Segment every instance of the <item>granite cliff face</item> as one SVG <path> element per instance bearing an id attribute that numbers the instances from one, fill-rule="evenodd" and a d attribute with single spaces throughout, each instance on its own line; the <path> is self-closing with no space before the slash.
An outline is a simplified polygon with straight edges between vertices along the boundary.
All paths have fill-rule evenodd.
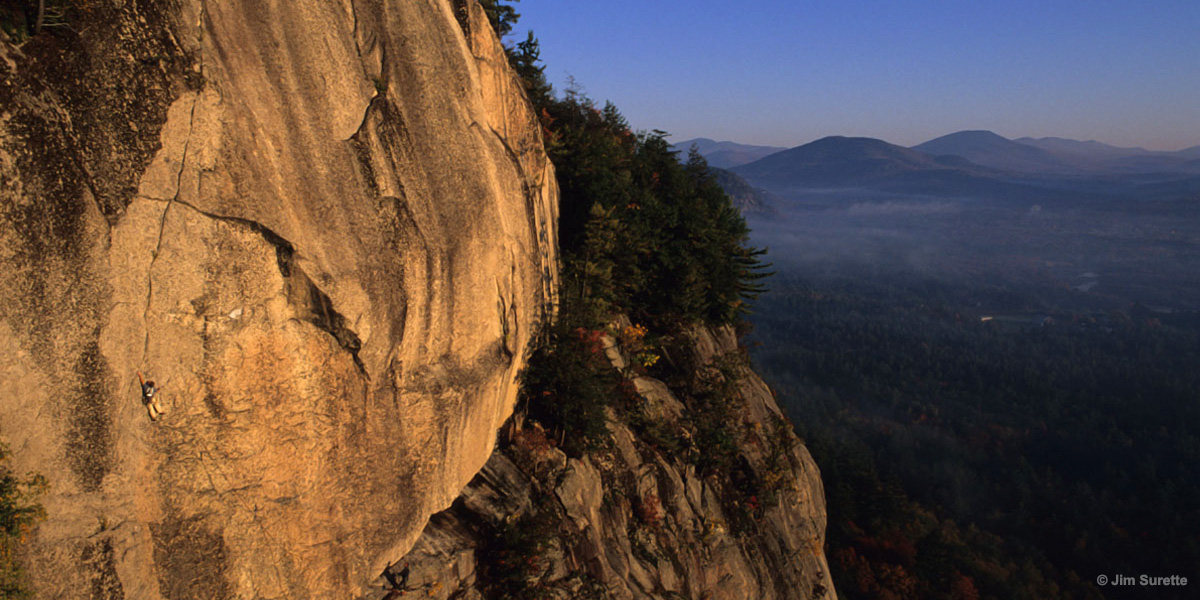
<path id="1" fill-rule="evenodd" d="M 38 598 L 381 598 L 384 568 L 409 561 L 409 586 L 439 598 L 488 595 L 506 582 L 560 597 L 833 598 L 823 554 L 824 506 L 817 468 L 782 419 L 766 386 L 743 365 L 713 378 L 737 390 L 736 461 L 719 476 L 703 469 L 702 449 L 690 443 L 678 456 L 656 445 L 651 422 L 681 426 L 691 409 L 662 382 L 643 376 L 630 379 L 644 420 L 635 425 L 614 414 L 612 447 L 592 456 L 569 459 L 514 411 L 517 377 L 536 332 L 555 312 L 557 188 L 532 110 L 480 6 L 464 0 L 228 0 L 70 2 L 48 30 L 23 40 L 0 37 L 0 414 L 0 439 L 11 447 L 14 471 L 47 475 L 46 519 L 30 537 L 21 557 Z M 689 343 L 703 377 L 737 350 L 731 331 L 696 329 Z M 627 357 L 607 338 L 609 360 L 622 369 Z M 149 403 L 140 376 L 156 382 Z"/>
<path id="2" fill-rule="evenodd" d="M 515 400 L 515 379 L 532 334 L 554 305 L 557 192 L 535 118 L 480 8 L 472 2 L 349 0 L 128 1 L 72 4 L 62 25 L 17 44 L 0 40 L 0 423 L 18 471 L 39 471 L 51 480 L 47 514 L 24 556 L 39 598 L 344 598 L 362 594 L 385 566 L 409 549 L 430 514 L 445 507 L 486 461 Z M 151 422 L 137 372 L 158 383 L 154 401 L 166 414 Z"/>
<path id="3" fill-rule="evenodd" d="M 647 376 L 632 377 L 641 417 L 633 419 L 610 412 L 611 447 L 581 458 L 567 458 L 536 425 L 512 428 L 508 443 L 498 450 L 450 508 L 433 516 L 404 562 L 409 567 L 409 589 L 434 598 L 724 598 L 836 599 L 824 554 L 825 502 L 818 469 L 778 408 L 769 389 L 747 365 L 730 328 L 698 328 L 690 334 L 685 345 L 700 376 L 712 376 L 731 390 L 732 418 L 725 430 L 737 433 L 732 470 L 704 469 L 704 441 L 690 424 L 689 406 L 663 382 Z M 615 367 L 627 372 L 628 357 L 610 335 L 605 337 L 607 355 Z M 671 451 L 663 443 L 662 432 L 680 426 L 689 442 Z"/>

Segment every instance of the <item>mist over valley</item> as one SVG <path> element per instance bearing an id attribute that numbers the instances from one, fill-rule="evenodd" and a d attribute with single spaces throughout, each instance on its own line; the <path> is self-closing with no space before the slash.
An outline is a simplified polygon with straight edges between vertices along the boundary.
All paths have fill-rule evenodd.
<path id="1" fill-rule="evenodd" d="M 1018 142 L 987 132 L 960 132 L 907 149 L 869 138 L 827 138 L 730 168 L 743 181 L 734 197 L 749 197 L 748 187 L 762 198 L 747 215 L 754 245 L 769 247 L 771 259 L 786 277 L 852 277 L 859 273 L 932 279 L 1003 289 L 1021 287 L 1032 294 L 1029 311 L 1125 309 L 1136 302 L 1161 311 L 1200 310 L 1200 179 L 1189 156 L 1195 149 L 1165 154 L 1066 140 Z M 1154 168 L 1135 169 L 1130 158 L 1155 157 Z M 1083 272 L 1095 274 L 1083 294 L 1078 279 Z"/>
<path id="2" fill-rule="evenodd" d="M 921 590 L 925 597 L 1105 597 L 1093 578 L 1103 571 L 1195 575 L 1200 546 L 1179 536 L 1200 526 L 1199 439 L 1200 289 L 1200 186 L 1193 149 L 1163 153 L 1054 138 L 1009 140 L 990 132 L 965 130 L 906 149 L 872 138 L 828 137 L 719 171 L 717 177 L 748 220 L 752 245 L 767 248 L 776 274 L 751 310 L 750 353 L 820 465 L 828 499 L 831 567 L 842 598 L 878 598 Z M 1167 589 L 1159 597 L 1186 597 L 1180 589 Z"/>

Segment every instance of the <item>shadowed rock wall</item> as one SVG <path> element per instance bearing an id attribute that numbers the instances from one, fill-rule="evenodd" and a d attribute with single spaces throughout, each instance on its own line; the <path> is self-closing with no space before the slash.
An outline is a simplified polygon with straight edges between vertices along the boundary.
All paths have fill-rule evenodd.
<path id="1" fill-rule="evenodd" d="M 610 411 L 611 445 L 582 458 L 570 458 L 549 443 L 537 424 L 513 434 L 514 442 L 497 451 L 449 509 L 435 514 L 403 562 L 409 569 L 408 588 L 421 596 L 442 599 L 474 599 L 500 597 L 571 599 L 788 599 L 837 600 L 824 554 L 826 513 L 823 489 L 817 466 L 779 409 L 769 388 L 746 364 L 730 327 L 692 330 L 687 345 L 700 369 L 733 359 L 741 366 L 728 370 L 737 424 L 735 467 L 730 472 L 698 470 L 696 459 L 706 450 L 690 441 L 682 451 L 662 447 L 662 433 L 687 421 L 689 408 L 663 381 L 640 375 L 630 380 L 647 421 L 636 426 L 625 411 Z M 623 372 L 631 360 L 607 334 L 607 356 Z"/>
<path id="2" fill-rule="evenodd" d="M 554 304 L 557 191 L 534 116 L 481 10 L 474 2 L 351 0 L 128 1 L 76 3 L 65 23 L 19 44 L 0 40 L 0 408 L 0 437 L 11 446 L 17 471 L 35 470 L 50 478 L 47 514 L 24 556 L 40 598 L 343 598 L 362 593 L 383 568 L 411 546 L 429 514 L 444 508 L 485 462 L 515 399 L 515 380 L 532 333 Z M 153 423 L 141 399 L 138 371 L 157 382 L 164 417 Z"/>

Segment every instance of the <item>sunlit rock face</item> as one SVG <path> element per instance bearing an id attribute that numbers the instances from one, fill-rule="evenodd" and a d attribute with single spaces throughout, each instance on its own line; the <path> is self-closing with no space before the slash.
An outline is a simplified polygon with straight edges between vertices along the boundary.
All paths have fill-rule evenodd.
<path id="1" fill-rule="evenodd" d="M 74 21 L 19 43 L 0 41 L 0 390 L 0 437 L 11 447 L 16 471 L 40 471 L 52 484 L 43 500 L 48 516 L 27 545 L 24 559 L 40 598 L 346 598 L 365 594 L 385 566 L 410 548 L 430 514 L 444 508 L 486 461 L 515 400 L 515 379 L 532 335 L 554 306 L 557 191 L 534 116 L 480 8 L 472 2 L 332 0 L 170 1 L 90 2 L 68 14 Z M 138 374 L 155 383 L 153 422 Z"/>

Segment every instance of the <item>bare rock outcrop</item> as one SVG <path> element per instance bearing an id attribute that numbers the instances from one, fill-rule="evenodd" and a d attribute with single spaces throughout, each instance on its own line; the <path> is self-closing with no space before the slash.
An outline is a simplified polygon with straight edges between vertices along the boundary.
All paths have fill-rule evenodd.
<path id="1" fill-rule="evenodd" d="M 384 567 L 410 547 L 430 514 L 445 507 L 491 455 L 497 428 L 513 410 L 515 379 L 532 335 L 554 306 L 557 191 L 536 120 L 481 10 L 474 2 L 351 0 L 129 0 L 70 4 L 61 24 L 18 44 L 0 38 L 0 405 L 0 437 L 12 447 L 15 470 L 40 472 L 50 479 L 47 514 L 23 557 L 39 598 L 345 598 L 365 593 Z M 161 419 L 150 420 L 138 372 L 156 383 Z"/>
<path id="2" fill-rule="evenodd" d="M 427 597 L 468 599 L 493 597 L 578 598 L 836 599 L 823 549 L 826 516 L 822 485 L 816 465 L 779 410 L 768 387 L 744 362 L 731 329 L 695 329 L 688 344 L 701 370 L 722 366 L 721 385 L 731 386 L 732 419 L 725 431 L 734 432 L 732 469 L 705 469 L 704 452 L 711 450 L 688 423 L 690 407 L 661 381 L 645 376 L 634 376 L 640 424 L 626 411 L 610 414 L 611 447 L 580 458 L 570 458 L 552 445 L 536 425 L 525 427 L 495 454 L 449 509 L 435 515 L 401 565 L 409 566 L 408 589 Z M 608 355 L 613 364 L 623 369 L 629 358 L 608 337 Z M 669 444 L 664 432 L 680 426 L 689 443 Z"/>

